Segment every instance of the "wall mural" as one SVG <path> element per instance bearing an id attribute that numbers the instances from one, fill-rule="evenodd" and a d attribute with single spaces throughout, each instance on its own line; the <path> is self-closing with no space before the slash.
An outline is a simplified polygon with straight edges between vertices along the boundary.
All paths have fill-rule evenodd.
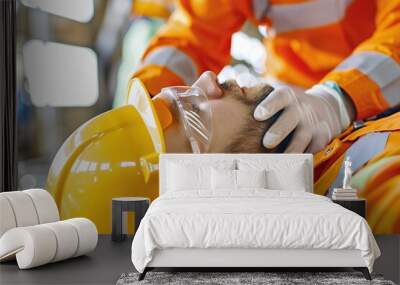
<path id="1" fill-rule="evenodd" d="M 54 1 L 20 0 L 18 7 L 17 68 L 19 189 L 44 187 L 54 196 L 63 219 L 80 216 L 93 220 L 101 233 L 109 233 L 111 229 L 111 198 L 122 196 L 144 196 L 154 200 L 158 195 L 158 158 L 160 153 L 280 153 L 287 151 L 308 152 L 314 153 L 314 193 L 327 196 L 340 195 L 334 188 L 351 187 L 348 196 L 355 194 L 367 202 L 367 221 L 375 234 L 400 234 L 400 126 L 398 65 L 388 56 L 371 52 L 344 59 L 350 54 L 349 43 L 338 44 L 335 48 L 345 47 L 332 57 L 331 42 L 322 44 L 321 35 L 304 37 L 317 42 L 295 42 L 282 47 L 288 40 L 279 36 L 292 31 L 301 20 L 287 23 L 275 18 L 273 22 L 282 26 L 270 27 L 261 21 L 254 25 L 242 17 L 223 21 L 217 16 L 209 17 L 202 14 L 223 13 L 225 19 L 232 16 L 228 7 L 214 7 L 216 1 L 204 1 L 205 7 L 193 7 L 190 16 L 179 8 L 172 20 L 167 20 L 176 7 L 174 1 L 86 0 Z M 364 107 L 363 122 L 354 113 L 352 120 L 338 121 L 323 103 L 312 112 L 302 100 L 305 90 L 293 87 L 280 90 L 282 82 L 263 77 L 266 72 L 275 73 L 297 86 L 318 86 L 307 89 L 314 94 L 339 87 L 330 81 L 326 85 L 317 83 L 332 69 L 336 70 L 330 79 L 340 81 L 339 73 L 352 71 L 352 65 L 363 61 L 362 55 L 375 65 L 362 64 L 357 67 L 380 72 L 373 74 L 383 86 L 359 84 L 361 92 L 357 104 Z M 276 101 L 278 92 L 284 99 L 271 114 L 260 109 L 258 121 L 254 117 L 256 108 L 262 100 Z M 301 128 L 322 139 L 318 144 L 312 143 L 299 151 L 299 143 L 312 139 L 296 133 Z M 189 28 L 174 21 L 195 16 L 200 17 Z M 279 121 L 281 127 L 279 135 L 271 135 L 271 131 Z M 394 69 L 386 71 L 376 67 L 379 60 L 383 60 L 382 67 Z M 180 34 L 175 31 L 176 25 L 186 31 Z M 378 105 L 387 109 L 382 113 L 376 111 Z M 346 128 L 334 128 L 334 124 L 343 124 Z M 212 69 L 217 74 L 201 71 Z M 362 39 L 358 35 L 351 44 Z M 241 6 L 252 1 L 240 1 Z M 366 30 L 375 25 L 365 24 Z M 296 129 L 292 122 L 301 123 Z M 345 108 L 339 104 L 340 113 Z M 363 34 L 374 34 L 368 30 Z M 368 15 L 376 12 L 367 10 Z M 386 101 L 379 99 L 382 94 Z M 338 41 L 343 39 L 341 32 Z"/>
<path id="2" fill-rule="evenodd" d="M 258 122 L 253 117 L 253 111 L 259 101 L 269 96 L 274 89 L 266 83 L 258 84 L 252 87 L 240 88 L 235 80 L 229 80 L 220 85 L 223 93 L 219 98 L 208 98 L 201 89 L 201 79 L 190 88 L 167 88 L 152 99 L 139 79 L 131 79 L 129 83 L 129 91 L 124 105 L 99 115 L 77 129 L 67 140 L 57 154 L 50 169 L 47 188 L 55 196 L 59 204 L 63 218 L 75 216 L 87 216 L 97 224 L 100 232 L 110 232 L 110 202 L 113 196 L 145 196 L 153 199 L 158 196 L 158 154 L 166 152 L 175 153 L 282 153 L 295 137 L 289 135 L 283 143 L 272 149 L 266 149 L 262 144 L 264 133 L 276 120 L 280 113 L 266 121 Z M 357 190 L 356 195 L 367 200 L 367 219 L 375 234 L 387 234 L 400 233 L 400 150 L 398 146 L 400 123 L 400 113 L 395 113 L 377 120 L 368 122 L 362 127 L 352 126 L 334 139 L 325 147 L 314 155 L 314 193 L 331 196 L 334 188 L 341 188 L 345 179 L 347 186 Z M 345 162 L 346 157 L 350 160 L 353 173 L 344 173 L 349 171 L 350 161 Z"/>

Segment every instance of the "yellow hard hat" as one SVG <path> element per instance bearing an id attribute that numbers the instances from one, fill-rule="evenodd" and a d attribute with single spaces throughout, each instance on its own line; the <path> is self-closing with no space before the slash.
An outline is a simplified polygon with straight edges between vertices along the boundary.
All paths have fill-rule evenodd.
<path id="1" fill-rule="evenodd" d="M 154 200 L 158 195 L 158 160 L 159 154 L 165 152 L 165 148 L 162 127 L 152 101 L 144 86 L 139 79 L 130 79 L 127 95 L 123 106 L 101 114 L 90 120 L 78 128 L 63 144 L 56 155 L 50 168 L 47 181 L 47 189 L 54 197 L 60 211 L 61 218 L 66 219 L 74 217 L 86 217 L 93 221 L 97 226 L 99 233 L 111 233 L 111 206 L 112 198 L 124 196 L 144 196 Z"/>

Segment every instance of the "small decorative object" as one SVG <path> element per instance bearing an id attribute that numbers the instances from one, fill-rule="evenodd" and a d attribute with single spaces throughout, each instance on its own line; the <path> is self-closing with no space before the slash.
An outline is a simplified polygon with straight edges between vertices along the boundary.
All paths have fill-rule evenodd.
<path id="1" fill-rule="evenodd" d="M 344 174 L 343 185 L 343 189 L 350 190 L 352 189 L 351 184 L 352 171 L 351 167 L 352 163 L 351 162 L 350 157 L 346 157 L 346 159 L 344 163 Z"/>
<path id="2" fill-rule="evenodd" d="M 357 189 L 353 189 L 351 185 L 352 172 L 352 168 L 351 167 L 352 163 L 350 159 L 350 157 L 346 157 L 346 159 L 344 162 L 344 170 L 343 187 L 341 188 L 334 188 L 332 196 L 333 201 L 334 200 L 357 200 L 358 198 L 357 193 Z"/>
<path id="3" fill-rule="evenodd" d="M 358 200 L 357 191 L 356 189 L 348 189 L 338 188 L 334 188 L 332 195 L 332 199 L 335 200 Z"/>

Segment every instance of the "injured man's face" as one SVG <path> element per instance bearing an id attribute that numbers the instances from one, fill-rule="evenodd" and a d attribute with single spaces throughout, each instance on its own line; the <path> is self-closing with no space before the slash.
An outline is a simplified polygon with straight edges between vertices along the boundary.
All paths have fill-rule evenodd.
<path id="1" fill-rule="evenodd" d="M 251 88 L 242 88 L 233 80 L 223 82 L 220 86 L 223 91 L 223 96 L 213 99 L 209 99 L 208 103 L 212 114 L 211 118 L 212 132 L 209 145 L 207 152 L 212 153 L 251 153 L 274 152 L 280 152 L 281 150 L 274 149 L 268 150 L 262 146 L 262 141 L 263 135 L 276 119 L 276 116 L 267 121 L 262 122 L 256 121 L 253 117 L 254 110 L 258 103 L 268 96 L 273 89 L 269 84 L 261 83 Z M 191 153 L 192 149 L 184 129 L 180 125 L 180 121 L 176 121 L 164 131 L 167 152 L 172 153 Z"/>

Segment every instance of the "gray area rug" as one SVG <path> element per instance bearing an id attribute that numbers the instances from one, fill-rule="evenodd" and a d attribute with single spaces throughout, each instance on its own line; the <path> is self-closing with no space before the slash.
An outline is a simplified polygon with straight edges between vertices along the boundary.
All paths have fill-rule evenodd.
<path id="1" fill-rule="evenodd" d="M 313 284 L 324 284 L 331 285 L 336 284 L 340 285 L 355 284 L 363 284 L 396 285 L 392 281 L 384 280 L 382 276 L 378 275 L 372 275 L 373 281 L 366 280 L 361 273 L 357 272 L 148 272 L 144 280 L 137 281 L 139 273 L 132 273 L 122 274 L 116 285 L 129 285 L 138 284 L 142 285 L 149 284 L 155 284 L 159 285 L 168 284 L 174 285 L 195 284 L 231 285 L 240 284 L 277 284 L 282 285 Z"/>

